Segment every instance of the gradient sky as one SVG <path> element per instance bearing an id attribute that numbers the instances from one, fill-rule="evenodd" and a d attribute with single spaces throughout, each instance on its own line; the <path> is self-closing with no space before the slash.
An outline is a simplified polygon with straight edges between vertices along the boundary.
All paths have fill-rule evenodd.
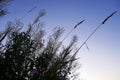
<path id="1" fill-rule="evenodd" d="M 110 14 L 115 11 L 118 10 L 118 12 L 103 25 L 87 42 L 88 45 L 90 49 L 90 51 L 88 51 L 84 45 L 77 55 L 79 58 L 80 56 L 79 64 L 81 64 L 81 68 L 79 69 L 78 70 L 80 74 L 79 79 L 84 80 L 120 80 L 120 0 L 14 0 L 14 1 L 10 3 L 8 9 L 10 13 L 2 18 L 0 18 L 0 25 L 1 23 L 0 30 L 5 29 L 4 25 L 6 22 L 11 20 L 18 19 L 24 15 L 28 10 L 35 6 L 38 7 L 21 20 L 27 24 L 32 21 L 37 14 L 41 9 L 45 9 L 47 13 L 46 14 L 42 20 L 42 22 L 46 25 L 44 26 L 46 31 L 46 32 L 51 33 L 53 28 L 57 26 L 64 27 L 65 31 L 66 30 L 64 35 L 70 31 L 76 23 L 84 19 L 86 19 L 85 23 L 81 25 L 72 33 L 70 37 L 68 37 L 64 43 L 67 44 L 72 35 L 76 34 L 77 35 L 79 40 L 77 46 L 80 46 L 82 43 L 94 29 L 96 27 Z"/>

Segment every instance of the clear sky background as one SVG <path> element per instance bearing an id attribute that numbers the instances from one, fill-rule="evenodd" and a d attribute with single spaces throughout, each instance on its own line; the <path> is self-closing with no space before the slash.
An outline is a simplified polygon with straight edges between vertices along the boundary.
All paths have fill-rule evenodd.
<path id="1" fill-rule="evenodd" d="M 81 64 L 81 68 L 77 70 L 80 72 L 79 79 L 84 80 L 120 80 L 120 0 L 14 0 L 14 1 L 10 3 L 8 9 L 10 13 L 2 18 L 0 18 L 0 25 L 1 23 L 0 30 L 1 30 L 5 28 L 4 26 L 6 22 L 11 20 L 18 19 L 24 15 L 28 10 L 35 6 L 37 7 L 37 8 L 22 19 L 23 22 L 27 24 L 32 21 L 37 14 L 41 9 L 45 9 L 47 13 L 41 21 L 45 24 L 44 29 L 45 29 L 47 33 L 51 33 L 53 28 L 57 26 L 64 27 L 65 31 L 66 30 L 64 35 L 65 35 L 73 28 L 75 24 L 84 19 L 86 19 L 86 21 L 81 25 L 72 33 L 70 37 L 68 37 L 64 43 L 67 44 L 67 43 L 70 39 L 72 35 L 76 34 L 77 35 L 79 40 L 77 46 L 80 46 L 82 43 L 94 29 L 96 27 L 110 14 L 115 11 L 118 10 L 118 12 L 103 25 L 87 42 L 88 45 L 90 49 L 89 52 L 84 45 L 77 55 L 79 58 L 80 56 L 79 64 Z"/>

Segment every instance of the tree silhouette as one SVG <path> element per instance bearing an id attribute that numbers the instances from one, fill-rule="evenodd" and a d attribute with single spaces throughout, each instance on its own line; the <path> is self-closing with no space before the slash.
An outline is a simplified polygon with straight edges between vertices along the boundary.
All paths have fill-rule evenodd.
<path id="1" fill-rule="evenodd" d="M 19 20 L 15 20 L 15 22 L 8 22 L 7 26 L 8 26 L 6 30 L 0 33 L 0 80 L 70 80 L 71 77 L 68 75 L 73 74 L 72 71 L 76 66 L 75 61 L 76 63 L 76 55 L 74 55 L 74 47 L 77 40 L 77 38 L 75 35 L 69 44 L 68 46 L 64 46 L 63 48 L 63 43 L 59 40 L 61 40 L 62 33 L 64 32 L 63 28 L 56 28 L 56 30 L 46 39 L 43 38 L 45 34 L 45 31 L 40 27 L 41 25 L 41 23 L 39 19 L 43 16 L 44 16 L 45 12 L 43 11 L 41 11 L 36 19 L 32 23 L 28 25 L 28 29 L 25 31 L 26 30 L 22 30 L 22 24 Z"/>

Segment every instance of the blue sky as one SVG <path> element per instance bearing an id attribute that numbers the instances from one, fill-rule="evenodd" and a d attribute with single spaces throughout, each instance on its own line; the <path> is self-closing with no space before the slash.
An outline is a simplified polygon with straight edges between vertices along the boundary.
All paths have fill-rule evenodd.
<path id="1" fill-rule="evenodd" d="M 120 0 L 15 0 L 9 5 L 8 9 L 10 13 L 10 14 L 7 15 L 0 19 L 0 30 L 4 29 L 4 24 L 8 21 L 16 19 L 18 19 L 24 15 L 28 10 L 35 6 L 37 7 L 34 11 L 30 13 L 21 20 L 27 24 L 32 21 L 37 14 L 41 9 L 45 9 L 47 13 L 46 14 L 42 19 L 42 21 L 45 25 L 44 28 L 48 33 L 51 32 L 54 27 L 58 26 L 62 27 L 66 30 L 64 35 L 68 33 L 73 27 L 76 23 L 84 19 L 86 20 L 83 24 L 78 27 L 71 35 L 71 36 L 66 39 L 65 43 L 66 45 L 72 35 L 76 34 L 77 35 L 79 40 L 77 46 L 80 46 L 82 43 L 94 29 L 96 27 L 110 14 L 115 11 L 118 10 L 118 12 L 111 18 L 90 38 L 87 43 L 90 49 L 90 51 L 87 50 L 85 46 L 80 50 L 77 56 L 82 58 L 79 61 L 80 64 L 82 64 L 81 68 L 79 69 L 80 73 L 79 79 L 80 78 L 83 80 L 119 80 L 120 78 L 120 48 L 120 22 Z"/>

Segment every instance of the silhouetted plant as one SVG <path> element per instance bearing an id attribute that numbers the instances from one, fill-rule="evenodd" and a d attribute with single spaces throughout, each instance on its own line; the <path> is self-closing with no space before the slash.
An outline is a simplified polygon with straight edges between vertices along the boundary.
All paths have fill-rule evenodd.
<path id="1" fill-rule="evenodd" d="M 8 4 L 13 0 L 0 0 L 0 17 L 6 15 L 8 13 L 7 8 Z"/>
<path id="2" fill-rule="evenodd" d="M 1 31 L 0 34 L 0 80 L 68 80 L 72 79 L 69 75 L 73 74 L 72 72 L 76 67 L 75 60 L 76 62 L 76 55 L 83 45 L 87 44 L 86 43 L 91 37 L 99 28 L 101 25 L 106 24 L 104 23 L 118 11 L 116 11 L 114 12 L 103 21 L 88 37 L 79 48 L 75 51 L 74 50 L 75 44 L 77 40 L 77 38 L 75 35 L 69 44 L 68 46 L 63 46 L 63 42 L 70 33 L 79 25 L 84 22 L 84 20 L 80 22 L 76 25 L 75 26 L 61 42 L 61 38 L 63 32 L 64 32 L 63 28 L 57 27 L 54 32 L 46 39 L 43 38 L 45 34 L 45 32 L 41 27 L 42 23 L 40 22 L 40 18 L 45 15 L 45 11 L 41 11 L 34 21 L 28 25 L 28 29 L 25 31 L 26 30 L 22 30 L 23 24 L 19 21 L 22 19 L 16 20 L 14 21 L 16 22 L 9 22 L 7 23 L 7 27 L 5 31 Z"/>
<path id="3" fill-rule="evenodd" d="M 39 21 L 39 19 L 46 13 L 43 11 L 41 12 L 40 12 L 37 18 L 32 23 L 28 25 L 28 29 L 26 31 L 22 30 L 22 23 L 19 21 L 15 20 L 15 22 L 8 22 L 6 30 L 0 33 L 0 80 L 68 80 L 70 79 L 69 75 L 73 73 L 70 72 L 75 68 L 76 63 L 75 65 L 74 63 L 76 59 L 74 53 L 74 47 L 76 40 L 77 42 L 77 38 L 75 35 L 68 46 L 64 46 L 64 48 L 62 43 L 60 40 L 62 34 L 64 30 L 63 29 L 58 27 L 53 33 L 53 34 L 49 36 L 46 40 L 43 38 L 45 34 L 45 32 L 41 27 L 40 28 L 41 24 Z"/>

